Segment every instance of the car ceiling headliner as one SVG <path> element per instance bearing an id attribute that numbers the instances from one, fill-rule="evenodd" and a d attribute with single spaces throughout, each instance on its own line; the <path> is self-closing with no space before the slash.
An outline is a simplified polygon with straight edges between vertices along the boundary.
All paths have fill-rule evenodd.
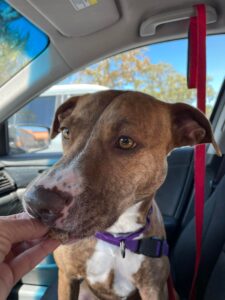
<path id="1" fill-rule="evenodd" d="M 113 2 L 118 14 L 118 18 L 109 26 L 104 26 L 105 19 L 103 16 L 107 15 L 108 17 L 116 13 L 111 7 L 96 5 L 95 11 L 90 7 L 78 12 L 72 7 L 70 0 L 8 0 L 12 5 L 39 27 L 47 34 L 57 50 L 72 69 L 76 69 L 93 61 L 120 51 L 141 45 L 172 39 L 183 37 L 187 36 L 188 21 L 173 22 L 160 26 L 154 36 L 145 38 L 139 36 L 139 30 L 140 24 L 147 18 L 160 13 L 191 6 L 197 3 L 203 2 L 214 7 L 218 14 L 218 21 L 214 24 L 208 25 L 208 33 L 225 32 L 225 0 L 219 0 L 212 1 L 180 0 L 119 0 L 115 1 L 111 0 L 99 0 L 99 3 L 109 1 Z M 102 29 L 96 31 L 84 36 L 79 36 L 79 30 L 81 33 L 88 23 L 92 24 L 94 18 L 103 22 Z M 71 32 L 73 28 L 73 23 L 76 30 L 76 36 L 71 36 Z M 65 32 L 59 32 L 62 27 Z M 83 15 L 83 11 L 88 12 Z M 82 18 L 78 18 L 80 13 Z M 80 22 L 75 22 L 77 18 Z M 97 9 L 97 13 L 93 14 L 94 13 Z"/>

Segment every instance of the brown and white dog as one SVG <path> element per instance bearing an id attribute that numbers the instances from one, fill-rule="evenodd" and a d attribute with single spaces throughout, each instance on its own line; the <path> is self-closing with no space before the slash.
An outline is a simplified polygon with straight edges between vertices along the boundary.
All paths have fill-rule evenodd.
<path id="1" fill-rule="evenodd" d="M 136 238 L 151 237 L 156 237 L 162 240 L 166 238 L 162 217 L 154 199 L 154 195 L 163 182 L 167 172 L 167 156 L 173 148 L 201 143 L 212 143 L 218 153 L 218 147 L 215 142 L 209 122 L 201 112 L 190 106 L 182 103 L 172 104 L 165 103 L 143 93 L 127 91 L 115 91 L 111 90 L 72 98 L 59 107 L 56 113 L 52 131 L 52 138 L 62 131 L 64 153 L 63 158 L 46 173 L 37 178 L 28 188 L 24 197 L 24 208 L 33 216 L 38 218 L 44 223 L 60 232 L 67 232 L 69 236 L 69 243 L 61 246 L 55 251 L 54 256 L 59 269 L 59 300 L 77 299 L 79 281 L 84 279 L 94 295 L 91 299 L 115 300 L 120 299 L 168 299 L 166 283 L 169 273 L 169 262 L 167 256 L 163 255 L 157 258 L 150 257 L 127 250 L 125 258 L 122 257 L 120 248 L 95 237 L 96 232 L 107 232 L 116 237 L 129 233 L 135 232 L 146 226 L 146 218 L 151 207 L 150 226 Z"/>

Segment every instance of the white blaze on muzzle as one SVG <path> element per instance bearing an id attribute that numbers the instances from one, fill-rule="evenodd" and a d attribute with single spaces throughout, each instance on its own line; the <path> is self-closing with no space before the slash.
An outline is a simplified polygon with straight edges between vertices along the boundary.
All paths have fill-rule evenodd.
<path id="1" fill-rule="evenodd" d="M 72 166 L 67 166 L 69 167 L 55 169 L 39 179 L 37 183 L 34 185 L 39 186 L 41 186 L 46 189 L 50 189 L 57 188 L 60 192 L 64 192 L 69 194 L 73 197 L 77 196 L 83 192 L 83 187 L 81 175 L 79 171 Z"/>

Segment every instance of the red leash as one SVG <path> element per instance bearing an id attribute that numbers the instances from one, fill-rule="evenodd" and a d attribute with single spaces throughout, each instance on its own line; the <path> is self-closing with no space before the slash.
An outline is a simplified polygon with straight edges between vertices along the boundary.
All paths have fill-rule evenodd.
<path id="1" fill-rule="evenodd" d="M 174 287 L 171 274 L 170 274 L 168 279 L 167 280 L 168 297 L 169 300 L 176 300 L 175 294 Z"/>
<path id="2" fill-rule="evenodd" d="M 197 107 L 205 114 L 206 90 L 206 18 L 205 5 L 203 4 L 196 5 L 197 16 L 190 18 L 189 35 L 188 72 L 188 88 L 197 88 Z M 195 190 L 195 221 L 196 243 L 196 254 L 194 272 L 192 284 L 189 299 L 194 300 L 195 298 L 195 288 L 199 267 L 201 257 L 202 245 L 202 238 L 204 214 L 204 200 L 205 174 L 206 148 L 204 144 L 195 146 L 194 159 L 194 170 L 195 176 L 194 180 Z M 170 276 L 167 281 L 169 300 L 175 300 L 172 278 Z"/>
<path id="3" fill-rule="evenodd" d="M 188 80 L 188 88 L 197 88 L 197 106 L 201 111 L 205 113 L 206 87 L 206 20 L 205 5 L 203 4 L 196 5 L 197 15 L 196 17 L 191 17 L 190 21 L 189 36 L 189 57 Z M 198 145 L 195 147 L 194 158 L 194 167 L 195 177 L 194 181 L 195 187 L 195 220 L 196 242 L 196 255 L 194 272 L 191 290 L 189 299 L 194 300 L 195 298 L 195 288 L 199 267 L 201 257 L 202 245 L 202 238 L 204 214 L 204 197 L 205 175 L 205 145 Z"/>

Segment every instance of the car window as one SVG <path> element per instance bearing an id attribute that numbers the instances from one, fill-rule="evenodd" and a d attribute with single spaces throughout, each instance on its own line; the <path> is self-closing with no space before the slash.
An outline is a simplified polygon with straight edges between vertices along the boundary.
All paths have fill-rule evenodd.
<path id="1" fill-rule="evenodd" d="M 35 152 L 62 152 L 60 135 L 51 141 L 43 140 L 48 136 L 42 132 L 48 130 L 51 126 L 56 108 L 72 95 L 79 95 L 106 89 L 138 90 L 152 95 L 166 102 L 183 102 L 196 106 L 196 89 L 187 89 L 187 81 L 186 77 L 187 67 L 187 40 L 183 39 L 148 46 L 125 52 L 107 59 L 101 61 L 81 71 L 71 75 L 32 101 L 9 119 L 9 133 L 11 154 L 18 153 Z M 225 48 L 225 35 L 207 36 L 207 116 L 209 117 L 215 104 L 219 90 L 224 79 L 225 62 L 224 58 Z M 26 126 L 36 127 L 34 132 Z M 24 137 L 24 130 L 26 131 L 26 138 Z M 27 140 L 31 143 L 27 146 Z M 39 130 L 43 134 L 38 134 Z M 33 137 L 28 139 L 28 135 Z"/>
<path id="2" fill-rule="evenodd" d="M 71 76 L 68 80 L 78 83 L 95 83 L 107 86 L 114 89 L 125 89 L 142 91 L 166 102 L 184 102 L 196 106 L 196 89 L 187 89 L 187 80 L 186 76 L 187 70 L 187 50 L 188 44 L 187 39 L 161 43 L 140 48 L 120 54 L 108 59 L 104 60 L 85 69 Z M 224 78 L 225 62 L 224 58 L 225 48 L 225 35 L 207 36 L 207 93 L 206 97 L 207 109 L 207 116 L 209 117 L 211 113 Z"/>
<path id="3" fill-rule="evenodd" d="M 12 155 L 17 154 L 21 154 L 33 152 L 62 152 L 61 139 L 60 133 L 53 141 L 49 141 L 50 131 L 56 109 L 71 96 L 82 95 L 87 93 L 91 93 L 107 89 L 107 87 L 91 84 L 59 84 L 52 87 L 26 105 L 11 117 L 8 120 L 8 131 L 10 152 Z"/>
<path id="4" fill-rule="evenodd" d="M 5 83 L 32 60 L 38 55 L 47 47 L 48 43 L 48 37 L 35 26 L 31 23 L 12 7 L 9 4 L 2 0 L 0 0 L 0 87 Z"/>

